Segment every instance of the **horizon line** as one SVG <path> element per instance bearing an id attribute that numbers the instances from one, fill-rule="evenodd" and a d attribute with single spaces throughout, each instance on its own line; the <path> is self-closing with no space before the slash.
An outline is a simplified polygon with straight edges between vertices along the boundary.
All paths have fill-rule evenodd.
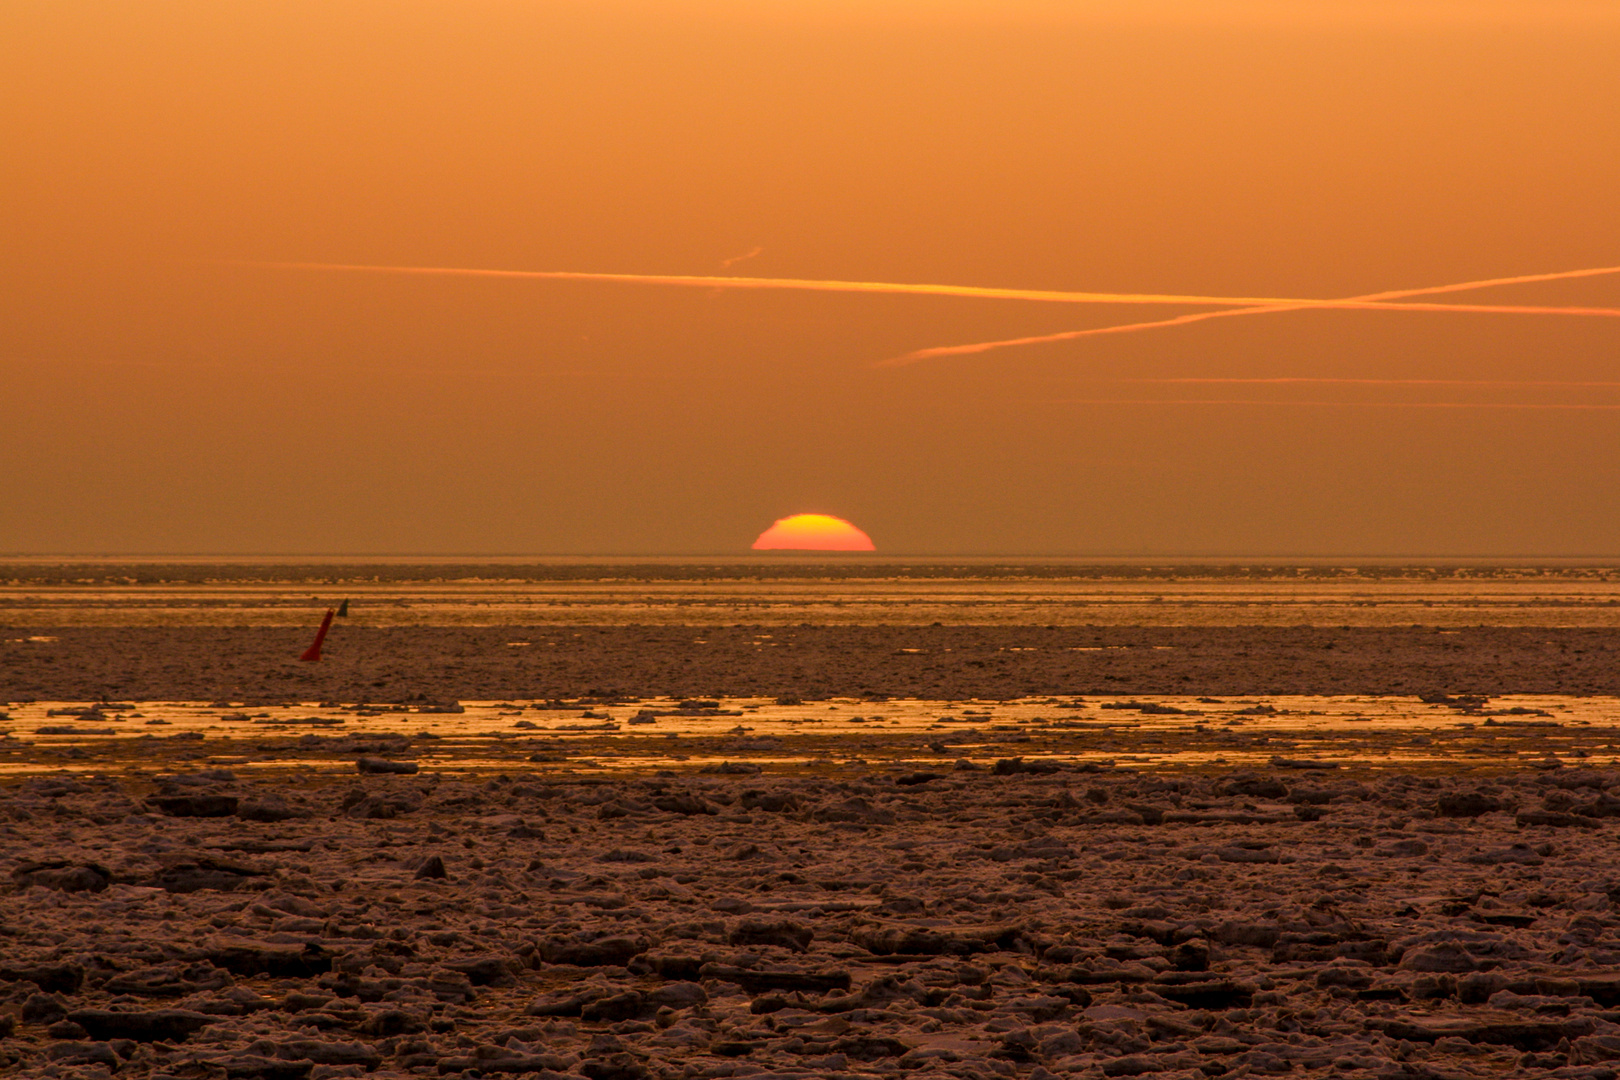
<path id="1" fill-rule="evenodd" d="M 1620 563 L 1620 551 L 1608 554 L 1590 553 L 1567 555 L 1520 553 L 1497 554 L 1437 553 L 1295 553 L 1291 554 L 1103 553 L 1068 554 L 1051 552 L 998 553 L 931 553 L 868 551 L 765 551 L 651 554 L 647 553 L 455 553 L 451 554 L 326 553 L 299 552 L 279 553 L 129 553 L 107 554 L 65 553 L 38 554 L 0 553 L 0 565 L 33 562 L 136 564 L 166 560 L 205 562 L 279 560 L 360 564 L 364 560 L 444 562 L 456 559 L 499 566 L 549 560 L 711 560 L 766 563 L 798 559 L 858 562 L 863 555 L 884 561 L 901 560 L 933 561 L 958 559 L 1027 561 L 1043 559 L 1066 561 L 1094 559 L 1112 562 L 1134 560 L 1172 560 L 1263 561 L 1364 559 L 1379 561 L 1409 560 L 1427 562 L 1442 560 L 1483 561 L 1518 560 L 1560 562 L 1587 560 Z"/>

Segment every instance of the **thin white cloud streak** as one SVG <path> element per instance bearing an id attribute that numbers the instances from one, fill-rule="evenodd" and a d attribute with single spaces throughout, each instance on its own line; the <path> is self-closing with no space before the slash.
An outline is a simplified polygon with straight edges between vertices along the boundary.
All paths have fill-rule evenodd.
<path id="1" fill-rule="evenodd" d="M 1220 318 L 1304 310 L 1339 305 L 1303 303 L 1299 304 L 1271 304 L 1195 313 L 1165 319 L 960 345 L 925 348 L 879 362 L 875 367 L 904 366 L 924 360 L 959 355 L 969 355 L 1015 346 L 1050 343 L 1111 334 L 1129 333 L 1194 323 Z M 1445 294 L 1497 286 L 1579 279 L 1620 273 L 1620 267 L 1595 268 L 1479 280 L 1447 285 L 1373 293 L 1347 299 L 1346 303 L 1362 303 L 1404 299 L 1416 296 Z"/>
<path id="2" fill-rule="evenodd" d="M 756 257 L 763 253 L 764 249 L 762 246 L 755 246 L 746 253 L 721 260 L 720 265 L 723 268 L 728 268 L 737 263 L 751 259 Z"/>
<path id="3" fill-rule="evenodd" d="M 323 263 L 232 261 L 228 265 L 260 268 L 325 272 L 549 280 L 749 290 L 772 290 L 939 296 L 1078 304 L 1167 305 L 1208 306 L 1215 305 L 1366 310 L 1556 315 L 1620 318 L 1620 309 L 1603 307 L 1560 307 L 1525 305 L 1467 305 L 1424 303 L 1379 303 L 1358 299 L 1318 299 L 1066 291 L 930 284 L 702 275 L 668 275 L 557 271 L 533 271 L 448 267 L 418 267 Z"/>

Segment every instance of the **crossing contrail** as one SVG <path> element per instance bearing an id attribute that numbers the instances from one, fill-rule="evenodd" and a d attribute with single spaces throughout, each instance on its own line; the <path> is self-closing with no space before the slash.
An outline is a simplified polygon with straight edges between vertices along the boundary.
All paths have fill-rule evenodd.
<path id="1" fill-rule="evenodd" d="M 1376 302 L 1426 295 L 1435 295 L 1496 286 L 1574 279 L 1620 273 L 1620 267 L 1597 268 L 1506 277 L 1415 289 L 1395 290 L 1354 297 L 1338 304 L 1269 304 L 1187 314 L 1166 319 L 960 345 L 935 347 L 918 350 L 880 362 L 877 366 L 903 366 L 923 360 L 956 355 L 968 355 L 1014 346 L 1055 342 L 1111 334 L 1127 333 L 1199 322 L 1212 319 L 1372 302 L 1376 306 L 1397 307 Z"/>
<path id="2" fill-rule="evenodd" d="M 1330 309 L 1556 315 L 1620 317 L 1618 308 L 1521 305 L 1468 305 L 1422 302 L 1382 302 L 1365 298 L 1327 299 L 1045 290 L 932 284 L 728 276 L 635 274 L 568 271 L 533 271 L 448 267 L 418 267 L 328 263 L 236 261 L 232 265 L 277 269 L 379 274 L 552 280 L 750 290 L 777 290 L 938 296 L 1079 304 L 1168 305 L 1250 307 L 1257 310 L 1323 308 Z M 1036 338 L 971 346 L 948 347 L 948 351 L 978 351 L 1003 345 L 1054 338 Z M 1410 295 L 1419 295 L 1427 290 L 1414 290 Z"/>

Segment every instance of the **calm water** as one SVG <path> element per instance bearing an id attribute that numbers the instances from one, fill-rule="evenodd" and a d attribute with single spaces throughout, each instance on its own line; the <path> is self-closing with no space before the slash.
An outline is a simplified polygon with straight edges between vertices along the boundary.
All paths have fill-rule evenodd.
<path id="1" fill-rule="evenodd" d="M 43 771 L 53 768 L 103 768 L 182 751 L 191 759 L 264 767 L 314 764 L 350 769 L 358 751 L 335 743 L 398 735 L 414 736 L 410 751 L 428 768 L 508 767 L 541 768 L 702 767 L 726 760 L 773 767 L 827 765 L 858 758 L 938 766 L 1015 756 L 1073 761 L 1110 760 L 1120 767 L 1221 764 L 1233 766 L 1323 764 L 1460 765 L 1543 763 L 1612 767 L 1620 757 L 1620 698 L 1526 695 L 1494 698 L 1480 705 L 1427 703 L 1411 697 L 1283 696 L 1221 700 L 1189 697 L 1039 698 L 1005 702 L 841 699 L 786 705 L 758 698 L 715 699 L 712 705 L 655 698 L 626 703 L 462 702 L 459 712 L 424 711 L 419 707 L 287 703 L 270 708 L 195 702 L 39 702 L 9 705 L 0 746 L 0 771 Z M 287 755 L 286 742 L 316 735 L 315 754 Z M 99 763 L 72 757 L 73 752 L 95 754 Z"/>
<path id="2" fill-rule="evenodd" d="M 0 563 L 0 625 L 19 627 L 114 626 L 287 626 L 308 624 L 327 606 L 349 598 L 354 625 L 428 625 L 821 624 L 1135 625 L 1502 626 L 1620 627 L 1620 570 L 1612 566 L 1233 564 L 1140 566 L 1067 563 L 868 563 L 793 561 L 589 563 L 576 560 L 515 564 L 323 564 L 268 566 L 200 562 L 60 565 L 37 561 Z"/>

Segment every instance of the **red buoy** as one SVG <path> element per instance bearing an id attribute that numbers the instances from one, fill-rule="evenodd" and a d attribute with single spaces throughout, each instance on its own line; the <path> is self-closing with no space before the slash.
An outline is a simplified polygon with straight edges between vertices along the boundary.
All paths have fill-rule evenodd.
<path id="1" fill-rule="evenodd" d="M 298 658 L 302 661 L 313 662 L 321 660 L 321 648 L 331 626 L 335 613 L 334 609 L 328 609 L 319 628 L 312 645 Z"/>

